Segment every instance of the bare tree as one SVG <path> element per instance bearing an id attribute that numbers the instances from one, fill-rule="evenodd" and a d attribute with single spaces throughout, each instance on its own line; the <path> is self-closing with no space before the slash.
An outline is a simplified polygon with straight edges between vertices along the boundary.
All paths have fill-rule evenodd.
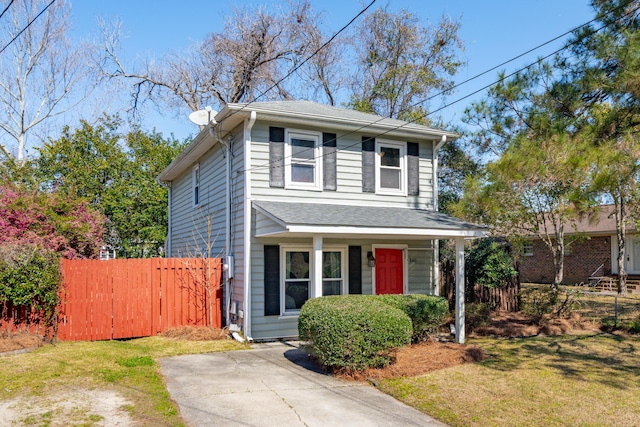
<path id="1" fill-rule="evenodd" d="M 40 0 L 15 0 L 8 8 L 6 16 L 0 29 L 0 39 L 3 47 L 7 47 L 0 58 L 0 102 L 4 108 L 0 109 L 0 149 L 8 156 L 15 156 L 19 162 L 24 161 L 28 137 L 44 122 L 68 111 L 84 99 L 86 87 L 80 85 L 87 69 L 81 60 L 79 49 L 72 45 L 67 35 L 69 28 L 69 9 L 64 0 L 52 2 Z"/>
<path id="2" fill-rule="evenodd" d="M 136 111 L 142 102 L 147 100 L 172 107 L 187 108 L 194 111 L 211 104 L 220 105 L 239 102 L 250 102 L 260 97 L 264 99 L 291 99 L 292 95 L 287 85 L 288 81 L 284 77 L 288 75 L 312 48 L 304 34 L 316 31 L 306 27 L 315 23 L 310 5 L 307 0 L 289 4 L 289 8 L 271 12 L 263 8 L 255 9 L 235 9 L 233 15 L 227 19 L 222 32 L 209 34 L 203 41 L 193 46 L 184 54 L 173 53 L 164 58 L 160 66 L 153 63 L 144 64 L 139 70 L 129 68 L 123 63 L 118 54 L 120 29 L 117 25 L 110 30 L 103 29 L 105 44 L 106 60 L 101 60 L 101 67 L 105 76 L 116 78 L 126 78 L 132 81 L 132 112 Z"/>
<path id="3" fill-rule="evenodd" d="M 410 120 L 420 120 L 425 114 L 424 101 L 435 92 L 446 91 L 453 86 L 453 76 L 461 64 L 456 58 L 458 53 L 462 48 L 462 43 L 457 34 L 460 24 L 444 16 L 436 26 L 423 27 L 416 16 L 406 11 L 393 13 L 385 9 L 378 9 L 359 23 L 353 42 L 357 57 L 357 66 L 352 79 L 350 105 L 357 110 L 375 113 L 382 116 Z"/>

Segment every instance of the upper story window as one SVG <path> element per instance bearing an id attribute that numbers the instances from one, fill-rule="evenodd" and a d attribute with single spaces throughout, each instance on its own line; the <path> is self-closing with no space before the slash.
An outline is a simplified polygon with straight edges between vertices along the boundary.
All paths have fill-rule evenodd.
<path id="1" fill-rule="evenodd" d="M 322 170 L 321 139 L 319 133 L 299 131 L 287 131 L 285 151 L 285 158 L 288 159 L 285 163 L 285 179 L 287 188 L 322 189 Z"/>
<path id="2" fill-rule="evenodd" d="M 401 194 L 406 194 L 406 183 L 407 179 L 406 174 L 406 144 L 402 143 L 386 141 L 377 141 L 376 146 L 376 193 Z"/>
<path id="3" fill-rule="evenodd" d="M 194 165 L 192 169 L 192 204 L 195 208 L 200 205 L 200 169 L 199 164 Z"/>

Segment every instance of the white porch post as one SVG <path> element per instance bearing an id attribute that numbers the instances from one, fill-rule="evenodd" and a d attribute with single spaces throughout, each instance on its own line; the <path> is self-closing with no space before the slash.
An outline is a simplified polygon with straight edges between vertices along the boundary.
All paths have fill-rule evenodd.
<path id="1" fill-rule="evenodd" d="M 323 292 L 322 274 L 323 254 L 323 240 L 322 236 L 313 235 L 313 285 L 314 289 L 313 289 L 311 297 L 313 298 L 322 296 Z"/>
<path id="2" fill-rule="evenodd" d="M 463 344 L 465 340 L 465 304 L 464 300 L 465 284 L 465 271 L 464 248 L 464 238 L 458 237 L 455 242 L 455 272 L 456 290 L 455 294 L 456 298 L 455 305 L 455 317 L 456 343 Z"/>

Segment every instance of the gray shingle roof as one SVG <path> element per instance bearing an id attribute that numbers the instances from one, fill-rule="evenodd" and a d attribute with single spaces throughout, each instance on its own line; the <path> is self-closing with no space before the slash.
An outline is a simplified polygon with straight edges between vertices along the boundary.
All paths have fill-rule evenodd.
<path id="1" fill-rule="evenodd" d="M 254 207 L 267 213 L 274 218 L 288 225 L 327 226 L 365 227 L 378 228 L 430 229 L 437 230 L 485 230 L 483 226 L 466 222 L 442 213 L 426 210 L 405 208 L 360 206 L 328 204 L 280 202 L 268 201 L 253 201 Z"/>
<path id="2" fill-rule="evenodd" d="M 240 110 L 247 111 L 254 110 L 260 113 L 271 113 L 289 117 L 302 116 L 310 120 L 325 120 L 348 123 L 355 127 L 364 126 L 368 128 L 377 126 L 392 129 L 401 129 L 408 131 L 440 135 L 445 134 L 454 139 L 458 136 L 454 133 L 396 119 L 393 119 L 373 114 L 321 104 L 316 102 L 304 100 L 293 100 L 291 101 L 280 101 L 256 102 L 249 104 L 228 104 L 227 107 L 232 111 L 236 111 Z"/>

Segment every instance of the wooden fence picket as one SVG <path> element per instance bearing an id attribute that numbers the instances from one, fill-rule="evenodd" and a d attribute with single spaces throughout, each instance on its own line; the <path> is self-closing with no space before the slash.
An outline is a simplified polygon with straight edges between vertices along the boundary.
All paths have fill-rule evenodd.
<path id="1" fill-rule="evenodd" d="M 64 341 L 75 341 L 117 339 L 149 336 L 164 332 L 167 328 L 188 325 L 209 326 L 208 297 L 202 281 L 208 264 L 211 272 L 213 322 L 210 326 L 220 328 L 222 324 L 221 307 L 222 259 L 211 259 L 153 258 L 148 259 L 84 260 L 61 260 L 62 285 L 60 293 L 61 297 L 57 327 L 57 339 Z M 14 314 L 7 319 L 0 319 L 0 328 L 26 327 L 34 331 L 34 325 L 29 325 L 29 307 L 19 307 L 10 311 Z"/>

